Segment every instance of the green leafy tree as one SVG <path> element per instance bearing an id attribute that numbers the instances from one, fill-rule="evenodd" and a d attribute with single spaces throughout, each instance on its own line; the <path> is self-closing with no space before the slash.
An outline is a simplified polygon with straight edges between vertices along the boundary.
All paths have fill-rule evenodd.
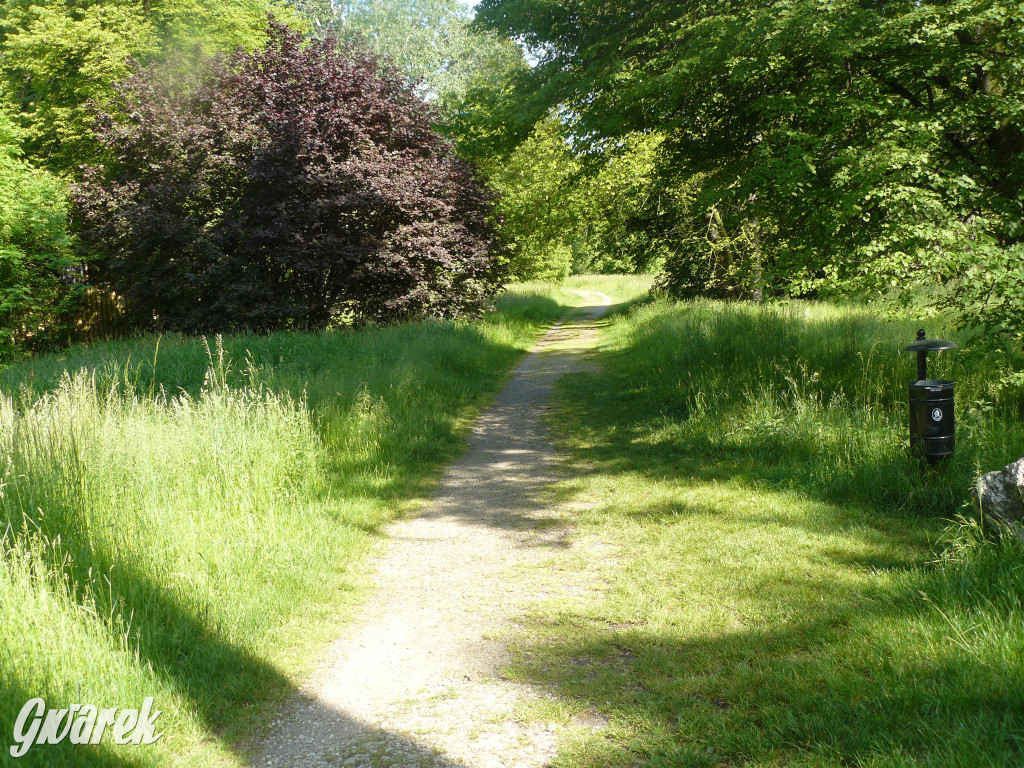
<path id="1" fill-rule="evenodd" d="M 421 95 L 442 104 L 461 99 L 474 85 L 508 69 L 523 66 L 521 50 L 512 43 L 493 33 L 471 28 L 474 10 L 459 0 L 331 0 L 307 0 L 297 5 L 310 19 L 314 28 L 323 34 L 332 33 L 344 39 L 359 36 L 371 44 L 378 53 L 389 56 L 410 79 L 419 82 Z"/>
<path id="2" fill-rule="evenodd" d="M 559 5 L 540 0 L 482 0 L 479 15 L 487 27 L 519 41 L 534 52 L 538 66 L 519 75 L 511 92 L 494 95 L 494 120 L 507 128 L 488 137 L 515 144 L 553 108 L 567 116 L 576 145 L 593 152 L 642 131 L 665 136 L 657 166 L 661 190 L 692 188 L 693 195 L 676 196 L 676 225 L 660 229 L 669 233 L 668 287 L 706 284 L 718 292 L 754 296 L 763 291 L 885 290 L 926 281 L 943 286 L 958 309 L 1004 325 L 1013 303 L 1024 214 L 1024 18 L 1011 0 L 958 0 L 867 4 L 848 0 L 748 3 L 584 0 Z"/>
<path id="3" fill-rule="evenodd" d="M 661 136 L 632 135 L 598 160 L 579 156 L 571 145 L 562 122 L 552 115 L 536 125 L 534 132 L 508 155 L 499 153 L 478 160 L 489 185 L 499 194 L 496 207 L 500 230 L 511 252 L 511 270 L 522 279 L 561 279 L 571 273 L 598 272 L 636 272 L 652 268 L 664 255 L 664 239 L 650 236 L 658 227 L 647 220 L 665 209 L 671 191 L 657 188 L 652 177 L 660 148 Z"/>
<path id="4" fill-rule="evenodd" d="M 20 133 L 7 113 L 0 110 L 0 358 L 8 356 L 18 348 L 41 347 L 53 341 L 62 331 L 62 318 L 73 302 L 74 297 L 62 280 L 76 261 L 67 232 L 66 207 L 66 191 L 62 182 L 45 171 L 34 168 L 21 157 Z"/>
<path id="5" fill-rule="evenodd" d="M 657 182 L 656 169 L 663 137 L 656 134 L 635 134 L 626 138 L 591 172 L 576 180 L 572 197 L 577 223 L 573 265 L 573 272 L 626 273 L 649 271 L 661 263 L 665 255 L 666 234 L 661 227 L 665 224 L 666 212 L 679 204 L 678 190 L 663 188 Z"/>
<path id="6" fill-rule="evenodd" d="M 111 98 L 113 84 L 131 74 L 133 60 L 142 63 L 177 57 L 184 67 L 210 53 L 231 51 L 236 47 L 255 48 L 265 40 L 267 11 L 276 11 L 292 18 L 293 11 L 271 0 L 100 0 L 96 1 L 8 0 L 0 3 L 0 75 L 18 110 L 18 118 L 26 129 L 23 140 L 26 153 L 58 173 L 75 175 L 79 165 L 95 161 L 98 149 L 91 130 L 96 104 L 103 105 Z"/>
<path id="7" fill-rule="evenodd" d="M 91 132 L 93 114 L 88 102 L 105 98 L 112 83 L 129 75 L 131 57 L 150 58 L 157 52 L 156 35 L 140 3 L 100 3 L 78 8 L 53 4 L 16 4 L 4 9 L 3 24 L 8 31 L 2 43 L 2 73 L 20 111 L 21 120 L 26 127 L 24 146 L 29 155 L 62 172 L 71 172 L 77 163 L 89 160 L 96 151 Z"/>
<path id="8" fill-rule="evenodd" d="M 550 118 L 538 124 L 533 134 L 509 157 L 498 158 L 482 167 L 490 185 L 498 193 L 496 212 L 501 232 L 510 252 L 510 269 L 518 279 L 562 279 L 572 271 L 572 255 L 573 237 L 578 228 L 577 211 L 571 199 L 571 182 L 579 167 L 567 144 L 557 119 Z"/>

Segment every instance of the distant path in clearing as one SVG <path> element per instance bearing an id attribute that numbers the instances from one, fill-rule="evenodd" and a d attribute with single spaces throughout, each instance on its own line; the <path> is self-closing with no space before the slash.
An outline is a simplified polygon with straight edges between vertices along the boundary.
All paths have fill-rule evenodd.
<path id="1" fill-rule="evenodd" d="M 376 587 L 357 619 L 343 631 L 310 681 L 274 725 L 255 765 L 270 768 L 326 766 L 521 767 L 545 766 L 555 755 L 560 740 L 573 730 L 601 726 L 598 718 L 578 718 L 568 724 L 517 717 L 517 711 L 545 701 L 545 693 L 498 677 L 512 657 L 502 637 L 530 602 L 553 591 L 570 594 L 578 588 L 557 572 L 525 582 L 514 575 L 517 568 L 542 563 L 572 547 L 572 540 L 542 497 L 556 478 L 554 452 L 542 419 L 557 379 L 583 365 L 583 353 L 594 345 L 599 331 L 594 322 L 612 302 L 604 293 L 575 291 L 591 303 L 548 331 L 474 427 L 467 453 L 449 469 L 433 502 L 420 516 L 392 524 L 387 531 L 389 543 L 376 563 Z"/>

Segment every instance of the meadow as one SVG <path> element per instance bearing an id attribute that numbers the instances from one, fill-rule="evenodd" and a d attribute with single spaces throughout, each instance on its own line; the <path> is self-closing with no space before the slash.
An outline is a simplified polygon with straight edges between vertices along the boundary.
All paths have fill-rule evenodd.
<path id="1" fill-rule="evenodd" d="M 961 342 L 962 349 L 931 360 L 933 375 L 957 380 L 958 449 L 954 458 L 930 471 L 907 452 L 907 382 L 916 378 L 913 357 L 902 351 L 920 325 L 908 316 L 889 317 L 865 305 L 792 302 L 765 305 L 653 301 L 614 317 L 592 369 L 563 379 L 556 427 L 569 458 L 567 476 L 553 499 L 571 508 L 582 554 L 547 565 L 576 571 L 569 581 L 598 585 L 594 598 L 541 601 L 517 633 L 514 677 L 554 693 L 564 716 L 598 711 L 609 728 L 578 739 L 564 751 L 558 766 L 933 766 L 937 768 L 1021 765 L 1024 753 L 1024 545 L 979 521 L 966 502 L 973 478 L 1024 455 L 1019 392 L 998 385 L 998 367 L 966 337 L 935 318 L 923 323 L 929 334 Z"/>
<path id="2" fill-rule="evenodd" d="M 37 746 L 17 765 L 234 765 L 244 762 L 246 744 L 310 665 L 359 597 L 366 580 L 359 564 L 380 538 L 380 527 L 428 496 L 442 466 L 461 449 L 468 426 L 541 331 L 580 298 L 557 286 L 521 284 L 504 293 L 496 309 L 479 322 L 429 322 L 328 332 L 229 336 L 221 338 L 145 337 L 81 347 L 28 360 L 0 371 L 0 509 L 5 529 L 0 540 L 0 649 L 0 733 L 10 734 L 23 703 L 39 695 L 52 707 L 75 702 L 138 708 L 146 696 L 154 696 L 164 737 L 148 748 L 118 747 L 108 737 L 95 747 Z M 4 743 L 0 763 L 13 762 Z"/>
<path id="3" fill-rule="evenodd" d="M 1020 397 L 989 354 L 937 319 L 923 323 L 929 335 L 951 338 L 963 347 L 931 361 L 933 373 L 957 381 L 958 453 L 932 470 L 907 453 L 906 389 L 915 361 L 903 352 L 920 323 L 861 304 L 673 302 L 646 298 L 649 277 L 589 277 L 513 286 L 479 322 L 428 322 L 307 334 L 134 338 L 32 358 L 0 371 L 0 510 L 5 519 L 0 576 L 0 732 L 10 733 L 23 702 L 40 695 L 53 705 L 137 706 L 153 695 L 164 737 L 150 747 L 45 745 L 14 761 L 1 744 L 0 763 L 49 766 L 242 765 L 252 756 L 252 744 L 367 592 L 367 557 L 385 539 L 383 524 L 420 508 L 481 410 L 544 328 L 582 301 L 571 288 L 604 291 L 617 302 L 590 365 L 562 380 L 552 421 L 568 470 L 550 494 L 579 544 L 544 564 L 597 589 L 538 602 L 511 639 L 516 659 L 508 675 L 553 694 L 544 717 L 599 713 L 608 727 L 574 737 L 559 756 L 557 766 L 1013 766 L 1024 760 L 1024 544 L 978 521 L 966 502 L 973 477 L 1024 455 Z"/>

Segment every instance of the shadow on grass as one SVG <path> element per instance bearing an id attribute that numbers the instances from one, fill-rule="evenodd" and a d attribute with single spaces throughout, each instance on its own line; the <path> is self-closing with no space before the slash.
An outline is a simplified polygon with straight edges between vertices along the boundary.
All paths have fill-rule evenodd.
<path id="1" fill-rule="evenodd" d="M 898 643 L 865 643 L 878 622 L 912 619 L 902 610 L 840 603 L 818 620 L 728 630 L 706 635 L 654 630 L 641 626 L 619 629 L 584 621 L 566 623 L 564 616 L 553 630 L 557 639 L 532 652 L 517 672 L 580 708 L 602 712 L 610 722 L 604 737 L 618 748 L 604 761 L 608 744 L 584 750 L 580 765 L 721 766 L 744 765 L 848 765 L 1013 766 L 1021 761 L 1021 709 L 1024 700 L 1016 681 L 956 653 L 932 659 L 901 657 Z"/>
<path id="2" fill-rule="evenodd" d="M 844 523 L 819 519 L 817 534 L 837 527 L 857 545 L 849 548 L 817 547 L 805 556 L 808 567 L 791 560 L 787 550 L 754 552 L 750 565 L 717 559 L 714 547 L 685 549 L 676 538 L 663 545 L 657 532 L 626 545 L 627 571 L 614 577 L 614 597 L 595 606 L 564 606 L 555 614 L 534 612 L 524 620 L 513 677 L 550 692 L 576 712 L 599 712 L 610 724 L 601 734 L 565 751 L 567 766 L 723 766 L 746 765 L 871 766 L 1017 766 L 1024 760 L 1024 669 L 1009 642 L 1005 655 L 982 646 L 970 647 L 924 595 L 935 587 L 932 574 L 922 566 L 928 551 L 892 556 L 876 546 L 875 528 L 850 532 Z M 714 512 L 703 506 L 664 505 L 642 519 L 660 528 L 709 529 L 728 546 L 744 541 L 743 527 L 775 528 L 781 538 L 806 539 L 814 525 L 798 526 L 788 517 L 719 510 L 717 523 L 708 522 Z M 961 613 L 991 608 L 987 595 L 960 600 Z M 689 568 L 657 558 L 686 558 Z M 1015 625 L 1012 608 L 1003 617 L 1006 627 Z M 619 516 L 612 512 L 605 524 L 617 528 Z"/>
<path id="3" fill-rule="evenodd" d="M 596 472 L 637 472 L 654 477 L 685 477 L 705 481 L 741 481 L 755 486 L 788 489 L 840 507 L 855 502 L 886 517 L 950 518 L 960 510 L 979 467 L 1001 466 L 1024 451 L 1024 432 L 1011 420 L 961 419 L 957 454 L 928 476 L 907 449 L 906 378 L 911 376 L 909 356 L 901 353 L 903 326 L 891 327 L 857 313 L 848 318 L 806 316 L 799 311 L 773 313 L 739 305 L 674 306 L 662 303 L 620 321 L 611 345 L 600 353 L 601 373 L 586 371 L 568 375 L 561 388 L 573 396 L 564 400 L 560 423 L 572 432 L 576 457 Z M 961 402 L 988 386 L 991 371 L 954 360 L 947 375 L 957 376 Z"/>
<path id="4" fill-rule="evenodd" d="M 301 693 L 287 677 L 258 655 L 230 641 L 227 630 L 210 616 L 204 605 L 155 581 L 153 576 L 118 558 L 101 540 L 81 527 L 82 514 L 57 487 L 46 505 L 47 514 L 11 527 L 15 537 L 29 529 L 60 543 L 54 554 L 55 562 L 64 564 L 55 577 L 63 579 L 83 612 L 99 617 L 115 648 L 122 643 L 126 654 L 138 660 L 133 665 L 150 671 L 200 723 L 203 729 L 246 762 L 258 766 L 285 768 L 298 758 L 344 759 L 352 755 L 341 737 L 359 736 L 359 743 L 385 741 L 411 755 L 453 768 L 460 768 L 456 762 L 440 762 L 436 750 L 364 724 Z M 66 744 L 37 746 L 15 764 L 35 766 L 130 766 L 155 764 L 153 758 L 145 755 L 146 747 L 130 747 L 116 755 L 104 746 L 77 746 Z M 46 692 L 7 689 L 3 695 L 4 711 L 0 713 L 0 727 L 12 734 L 13 721 L 24 702 Z M 253 737 L 274 735 L 266 729 L 271 717 L 283 707 L 286 713 L 302 712 L 301 728 L 286 718 L 275 727 L 288 729 L 287 735 L 272 738 L 276 749 L 263 751 Z M 87 702 L 98 706 L 137 707 L 145 696 L 156 695 L 155 708 L 166 710 L 171 703 L 159 700 L 159 691 L 143 691 L 138 702 Z M 65 478 L 69 489 L 80 485 L 82 478 Z M 170 738 L 165 718 L 156 728 Z M 69 702 L 50 701 L 50 706 L 67 706 Z M 97 675 L 98 669 L 88 669 L 82 675 Z M 65 679 L 64 684 L 73 688 L 77 681 Z"/>
<path id="5" fill-rule="evenodd" d="M 574 373 L 563 380 L 556 422 L 570 449 L 578 479 L 561 486 L 559 500 L 570 500 L 594 485 L 605 498 L 586 518 L 589 532 L 614 539 L 628 529 L 611 594 L 600 604 L 533 615 L 524 625 L 515 675 L 554 694 L 574 708 L 606 714 L 609 727 L 565 752 L 566 765 L 730 766 L 749 765 L 852 766 L 1016 766 L 1024 761 L 1024 671 L 1018 642 L 998 640 L 998 631 L 1015 626 L 1013 599 L 999 606 L 966 564 L 965 586 L 943 606 L 931 599 L 941 578 L 928 565 L 939 532 L 966 496 L 966 482 L 983 450 L 969 433 L 959 457 L 938 477 L 924 478 L 889 431 L 898 421 L 892 399 L 854 408 L 831 395 L 862 378 L 855 365 L 864 346 L 824 338 L 835 322 L 794 317 L 778 322 L 756 322 L 746 309 L 679 320 L 690 308 L 655 308 L 628 319 L 599 357 L 603 371 Z M 879 324 L 859 320 L 851 336 L 864 339 Z M 888 382 L 901 369 L 887 363 L 878 381 Z M 760 396 L 773 407 L 755 407 Z M 766 421 L 749 424 L 752 412 Z M 1012 438 L 1024 447 L 1019 427 Z"/>

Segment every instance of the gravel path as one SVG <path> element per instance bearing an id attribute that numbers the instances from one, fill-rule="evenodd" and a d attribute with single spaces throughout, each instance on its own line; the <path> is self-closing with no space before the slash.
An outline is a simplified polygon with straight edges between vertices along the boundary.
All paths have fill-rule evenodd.
<path id="1" fill-rule="evenodd" d="M 544 562 L 569 544 L 567 530 L 540 498 L 556 477 L 555 457 L 542 420 L 556 380 L 581 365 L 582 353 L 595 342 L 598 331 L 593 322 L 611 303 L 606 294 L 576 291 L 593 304 L 548 331 L 474 427 L 467 454 L 450 468 L 434 501 L 422 515 L 389 526 L 389 544 L 376 563 L 376 588 L 359 616 L 333 645 L 317 671 L 276 723 L 256 765 L 271 768 L 327 766 L 531 767 L 549 764 L 560 741 L 574 729 L 600 727 L 597 720 L 552 723 L 516 717 L 516 712 L 547 695 L 499 676 L 512 657 L 502 638 L 530 602 L 553 591 L 573 589 L 557 574 L 523 583 L 514 572 Z"/>

